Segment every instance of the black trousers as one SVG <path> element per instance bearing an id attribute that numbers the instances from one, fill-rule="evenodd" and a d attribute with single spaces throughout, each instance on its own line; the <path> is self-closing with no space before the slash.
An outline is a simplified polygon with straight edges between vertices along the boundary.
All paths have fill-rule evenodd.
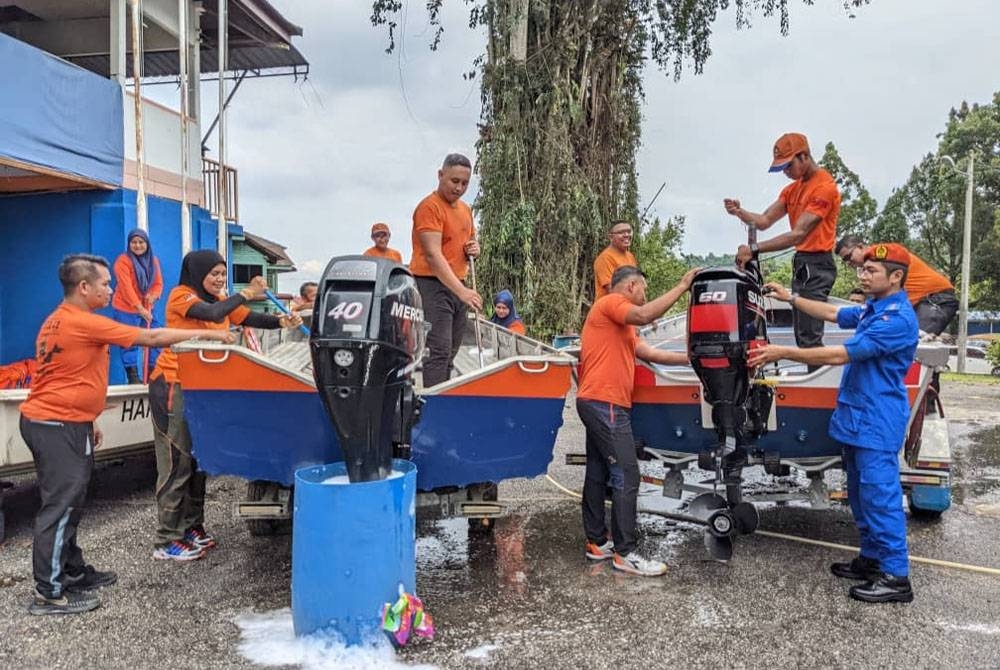
<path id="1" fill-rule="evenodd" d="M 837 277 L 837 269 L 831 252 L 796 252 L 793 258 L 792 292 L 804 298 L 826 302 Z M 794 309 L 793 316 L 794 330 L 797 346 L 802 348 L 822 347 L 825 322 Z"/>
<path id="2" fill-rule="evenodd" d="M 615 550 L 619 555 L 626 555 L 635 549 L 637 541 L 636 532 L 637 498 L 641 481 L 628 409 L 606 402 L 578 399 L 576 404 L 578 413 L 586 429 L 586 470 L 582 501 L 582 511 L 584 530 L 588 540 L 600 545 L 606 541 L 605 506 L 606 491 L 609 486 L 612 492 L 611 535 Z"/>
<path id="3" fill-rule="evenodd" d="M 38 593 L 49 598 L 59 598 L 63 593 L 63 578 L 66 573 L 77 574 L 83 571 L 85 564 L 82 553 L 76 541 L 77 527 L 82 515 L 88 486 L 93 468 L 94 435 L 92 422 L 35 421 L 21 415 L 20 432 L 34 459 L 41 502 L 35 521 L 33 539 L 33 573 Z"/>
<path id="4" fill-rule="evenodd" d="M 956 297 L 954 290 L 949 290 L 927 295 L 915 306 L 919 329 L 931 335 L 939 335 L 946 329 L 959 309 L 959 302 Z"/>
<path id="5" fill-rule="evenodd" d="M 427 338 L 428 357 L 423 366 L 422 379 L 424 388 L 430 387 L 448 380 L 451 374 L 454 359 L 463 341 L 467 322 L 467 307 L 446 287 L 438 279 L 431 277 L 416 277 L 416 284 L 421 297 L 425 317 L 431 328 Z"/>

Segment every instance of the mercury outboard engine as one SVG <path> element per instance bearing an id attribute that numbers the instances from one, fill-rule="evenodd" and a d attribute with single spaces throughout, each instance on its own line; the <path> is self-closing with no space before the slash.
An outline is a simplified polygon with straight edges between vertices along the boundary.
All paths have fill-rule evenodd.
<path id="1" fill-rule="evenodd" d="M 742 501 L 742 469 L 748 462 L 748 452 L 754 441 L 766 433 L 773 396 L 772 387 L 754 381 L 763 374 L 747 365 L 754 347 L 767 343 L 765 304 L 761 289 L 762 279 L 758 262 L 755 257 L 741 270 L 733 268 L 711 268 L 698 273 L 692 283 L 687 322 L 687 340 L 689 359 L 702 384 L 705 401 L 711 406 L 711 416 L 718 438 L 717 446 L 699 454 L 699 467 L 716 473 L 714 484 L 725 484 L 726 500 L 714 494 L 704 494 L 692 500 L 691 511 L 708 519 L 708 528 L 713 537 L 705 537 L 712 554 L 726 559 L 732 552 L 731 534 L 754 532 L 758 522 L 756 508 Z"/>
<path id="2" fill-rule="evenodd" d="M 405 267 L 388 260 L 363 256 L 343 256 L 330 261 L 320 281 L 310 339 L 310 346 L 316 385 L 327 412 L 335 427 L 351 483 L 385 479 L 391 471 L 393 455 L 408 459 L 413 425 L 418 421 L 422 401 L 413 393 L 411 375 L 423 352 L 426 337 L 421 299 L 413 277 Z"/>

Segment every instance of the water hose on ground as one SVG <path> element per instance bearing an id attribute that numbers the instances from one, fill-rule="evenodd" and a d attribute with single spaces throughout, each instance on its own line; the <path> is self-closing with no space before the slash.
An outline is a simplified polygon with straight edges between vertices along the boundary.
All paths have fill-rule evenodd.
<path id="1" fill-rule="evenodd" d="M 1000 569 L 941 560 L 910 555 L 909 560 L 914 563 L 995 576 L 1000 576 Z M 856 554 L 860 551 L 858 547 L 812 539 L 771 531 L 757 530 L 755 534 L 773 538 L 796 542 L 827 548 L 851 552 Z M 548 482 L 567 496 L 578 499 L 582 498 L 581 494 L 566 487 L 558 482 L 550 475 L 546 474 L 545 477 Z"/>

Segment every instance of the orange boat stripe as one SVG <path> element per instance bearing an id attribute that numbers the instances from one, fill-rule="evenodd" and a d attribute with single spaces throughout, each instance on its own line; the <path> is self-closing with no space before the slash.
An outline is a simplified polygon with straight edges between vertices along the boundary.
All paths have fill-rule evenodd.
<path id="1" fill-rule="evenodd" d="M 224 363 L 221 362 L 226 352 L 211 350 L 204 350 L 203 355 L 206 360 L 219 360 L 219 363 L 207 363 L 200 359 L 198 351 L 178 353 L 180 379 L 183 388 L 190 390 L 284 391 L 316 393 L 315 387 L 253 361 L 241 355 L 230 353 Z"/>
<path id="2" fill-rule="evenodd" d="M 548 369 L 543 372 L 526 372 L 516 363 L 490 375 L 470 381 L 457 387 L 444 391 L 439 395 L 446 396 L 509 397 L 520 398 L 564 398 L 569 389 L 571 377 L 571 368 L 567 365 L 556 365 L 548 364 Z M 543 362 L 525 362 L 521 365 L 528 370 L 541 370 L 547 364 Z"/>

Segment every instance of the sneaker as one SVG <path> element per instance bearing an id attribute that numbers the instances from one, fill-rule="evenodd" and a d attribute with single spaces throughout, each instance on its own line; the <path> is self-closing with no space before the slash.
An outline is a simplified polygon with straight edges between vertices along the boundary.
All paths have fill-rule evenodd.
<path id="1" fill-rule="evenodd" d="M 94 594 L 80 593 L 68 591 L 58 598 L 49 598 L 44 596 L 36 591 L 33 602 L 29 605 L 28 610 L 31 615 L 64 614 L 74 614 L 86 612 L 98 608 L 101 604 L 100 598 Z"/>
<path id="2" fill-rule="evenodd" d="M 600 545 L 588 540 L 585 545 L 586 557 L 592 560 L 601 561 L 611 559 L 614 555 L 614 546 L 612 541 L 608 540 L 604 543 Z"/>
<path id="3" fill-rule="evenodd" d="M 880 573 L 877 578 L 862 585 L 852 586 L 849 591 L 850 597 L 860 601 L 872 603 L 899 602 L 907 603 L 913 601 L 913 592 L 909 579 L 905 577 L 898 577 L 885 573 Z"/>
<path id="4" fill-rule="evenodd" d="M 662 562 L 641 557 L 639 554 L 634 551 L 626 555 L 614 553 L 612 567 L 617 570 L 642 576 L 660 576 L 666 573 L 667 569 L 667 565 Z"/>
<path id="5" fill-rule="evenodd" d="M 118 578 L 116 573 L 111 571 L 99 571 L 90 565 L 86 565 L 81 573 L 75 575 L 65 574 L 63 579 L 63 583 L 67 591 L 74 592 L 82 592 L 94 590 L 117 583 Z"/>
<path id="6" fill-rule="evenodd" d="M 880 566 L 877 560 L 862 556 L 858 556 L 848 562 L 837 562 L 830 565 L 830 570 L 833 575 L 839 578 L 863 581 L 874 581 L 880 573 Z"/>
<path id="7" fill-rule="evenodd" d="M 153 558 L 159 560 L 165 560 L 188 561 L 200 559 L 204 556 L 206 550 L 202 548 L 194 546 L 182 540 L 174 540 L 162 547 L 158 547 L 153 554 Z"/>
<path id="8" fill-rule="evenodd" d="M 212 536 L 207 533 L 202 525 L 198 525 L 187 529 L 184 534 L 183 541 L 197 548 L 208 550 L 216 547 L 217 543 Z"/>

